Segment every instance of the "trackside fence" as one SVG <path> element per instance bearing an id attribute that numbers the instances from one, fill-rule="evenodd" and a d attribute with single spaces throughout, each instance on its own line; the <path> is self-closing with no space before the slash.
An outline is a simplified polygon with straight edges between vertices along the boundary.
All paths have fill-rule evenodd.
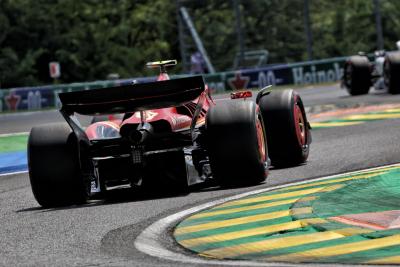
<path id="1" fill-rule="evenodd" d="M 204 75 L 204 79 L 214 93 L 218 93 L 249 88 L 261 88 L 268 85 L 305 85 L 340 81 L 343 71 L 342 67 L 346 57 L 335 58 L 313 61 L 280 65 L 274 65 L 262 68 L 252 69 L 245 69 L 238 71 L 223 72 L 212 74 Z M 153 81 L 156 77 L 148 78 L 136 78 L 120 80 L 90 82 L 30 87 L 13 88 L 0 90 L 0 112 L 9 112 L 59 108 L 60 104 L 58 97 L 59 93 L 110 87 L 128 84 L 135 82 L 139 83 Z"/>

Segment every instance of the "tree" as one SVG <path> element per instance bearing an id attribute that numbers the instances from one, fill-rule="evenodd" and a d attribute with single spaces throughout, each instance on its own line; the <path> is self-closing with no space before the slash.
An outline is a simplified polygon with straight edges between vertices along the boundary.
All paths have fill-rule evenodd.
<path id="1" fill-rule="evenodd" d="M 147 1 L 143 0 L 103 0 L 67 0 L 0 0 L 0 82 L 3 88 L 51 83 L 48 66 L 50 61 L 59 61 L 62 71 L 60 82 L 64 83 L 105 79 L 109 73 L 118 73 L 122 78 L 155 75 L 144 68 L 144 62 L 165 59 L 180 59 L 175 2 L 160 0 Z M 270 53 L 269 63 L 282 63 L 307 60 L 306 45 L 303 17 L 303 1 L 283 0 L 241 0 L 240 5 L 246 50 L 268 49 Z M 314 39 L 314 58 L 318 59 L 330 57 L 351 55 L 359 51 L 372 52 L 376 49 L 376 34 L 372 0 L 311 0 L 310 4 L 311 22 Z M 235 16 L 231 1 L 221 0 L 179 0 L 188 10 L 213 64 L 218 71 L 226 71 L 232 68 L 234 58 L 238 50 L 235 26 Z M 400 37 L 400 0 L 380 0 L 381 7 L 385 49 L 395 49 L 395 43 Z M 175 71 L 179 73 L 179 66 Z"/>

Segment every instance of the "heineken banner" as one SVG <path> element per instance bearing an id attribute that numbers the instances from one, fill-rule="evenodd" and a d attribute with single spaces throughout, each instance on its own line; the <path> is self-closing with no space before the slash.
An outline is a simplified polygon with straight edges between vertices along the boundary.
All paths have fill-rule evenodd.
<path id="1" fill-rule="evenodd" d="M 337 58 L 332 59 L 299 63 L 283 65 L 278 65 L 270 67 L 257 69 L 250 69 L 232 72 L 227 72 L 210 75 L 206 75 L 205 79 L 210 88 L 212 88 L 213 92 L 221 92 L 234 90 L 238 90 L 246 88 L 252 89 L 257 88 L 262 88 L 268 85 L 305 85 L 339 81 L 341 79 L 343 70 L 343 64 L 347 57 Z"/>
<path id="2" fill-rule="evenodd" d="M 264 68 L 235 71 L 204 75 L 204 79 L 213 93 L 222 93 L 226 91 L 261 88 L 270 85 L 305 85 L 339 81 L 342 76 L 342 65 L 347 58 L 343 57 L 323 60 L 281 65 L 269 66 Z M 60 105 L 58 97 L 58 93 L 109 87 L 134 83 L 154 81 L 156 77 L 140 78 L 111 81 L 105 81 L 44 86 L 40 87 L 30 87 L 16 88 L 0 90 L 0 112 L 10 112 L 22 110 L 36 110 L 50 108 L 59 108 Z"/>

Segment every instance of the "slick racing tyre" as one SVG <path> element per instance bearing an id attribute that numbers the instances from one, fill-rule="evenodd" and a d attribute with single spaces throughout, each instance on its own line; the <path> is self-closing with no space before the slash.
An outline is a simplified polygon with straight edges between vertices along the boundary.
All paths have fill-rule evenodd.
<path id="1" fill-rule="evenodd" d="M 268 158 L 266 141 L 262 117 L 257 105 L 251 101 L 235 101 L 233 102 L 223 102 L 211 108 L 207 113 L 206 124 L 208 143 L 209 158 L 213 176 L 222 186 L 237 186 L 257 184 L 265 180 L 267 176 L 268 168 Z"/>
<path id="2" fill-rule="evenodd" d="M 294 90 L 289 89 L 282 91 L 273 91 L 268 94 L 262 95 L 259 99 L 259 106 L 264 120 L 268 146 L 269 155 L 273 166 L 278 167 L 282 167 L 298 165 L 306 162 L 309 152 L 311 140 L 311 134 L 309 125 L 301 98 Z"/>
<path id="3" fill-rule="evenodd" d="M 87 201 L 90 191 L 89 182 L 85 181 L 80 172 L 79 153 L 78 143 L 75 136 L 69 126 L 65 123 L 58 123 L 56 124 L 51 124 L 35 127 L 31 130 L 28 142 L 28 164 L 30 181 L 33 193 L 36 199 L 41 206 L 46 208 L 50 207 L 65 206 L 75 204 L 81 204 Z"/>
<path id="4" fill-rule="evenodd" d="M 394 94 L 399 94 L 400 92 L 400 52 L 395 52 L 391 53 L 387 53 L 385 57 L 384 68 L 384 79 L 385 85 L 388 90 L 389 93 Z"/>
<path id="5" fill-rule="evenodd" d="M 366 56 L 362 56 L 356 55 L 358 56 L 353 56 L 348 59 L 345 63 L 344 68 L 344 74 L 343 78 L 344 80 L 344 84 L 347 90 L 350 95 L 359 95 L 368 94 L 369 90 L 371 86 L 371 64 Z"/>

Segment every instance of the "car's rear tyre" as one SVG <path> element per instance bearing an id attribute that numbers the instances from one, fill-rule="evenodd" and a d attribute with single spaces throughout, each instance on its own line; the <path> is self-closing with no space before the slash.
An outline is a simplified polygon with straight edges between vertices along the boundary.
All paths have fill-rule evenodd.
<path id="1" fill-rule="evenodd" d="M 206 124 L 209 156 L 213 177 L 223 186 L 237 186 L 257 184 L 265 180 L 268 173 L 268 155 L 265 135 L 262 117 L 258 107 L 254 102 L 248 101 L 237 101 L 233 102 L 223 102 L 211 108 L 207 113 Z"/>
<path id="2" fill-rule="evenodd" d="M 390 53 L 387 53 L 385 57 L 384 68 L 384 81 L 389 93 L 394 94 L 399 94 L 400 92 L 400 52 L 394 52 Z"/>
<path id="3" fill-rule="evenodd" d="M 311 140 L 311 135 L 309 125 L 301 98 L 294 90 L 289 89 L 282 91 L 274 91 L 261 97 L 259 101 L 260 109 L 264 120 L 268 146 L 269 155 L 273 166 L 278 167 L 282 167 L 298 165 L 304 163 L 308 158 Z"/>
<path id="4" fill-rule="evenodd" d="M 66 123 L 56 123 L 35 127 L 31 130 L 28 142 L 28 157 L 29 175 L 33 193 L 36 199 L 41 206 L 46 208 L 50 207 L 65 206 L 75 204 L 82 204 L 86 202 L 90 192 L 89 182 L 85 180 L 80 171 L 78 140 L 70 128 Z"/>
<path id="5" fill-rule="evenodd" d="M 368 94 L 369 90 L 371 86 L 371 64 L 366 56 L 357 56 L 359 55 L 350 57 L 345 63 L 344 66 L 344 74 L 343 78 L 344 80 L 344 84 L 347 90 L 350 95 L 359 95 Z"/>

